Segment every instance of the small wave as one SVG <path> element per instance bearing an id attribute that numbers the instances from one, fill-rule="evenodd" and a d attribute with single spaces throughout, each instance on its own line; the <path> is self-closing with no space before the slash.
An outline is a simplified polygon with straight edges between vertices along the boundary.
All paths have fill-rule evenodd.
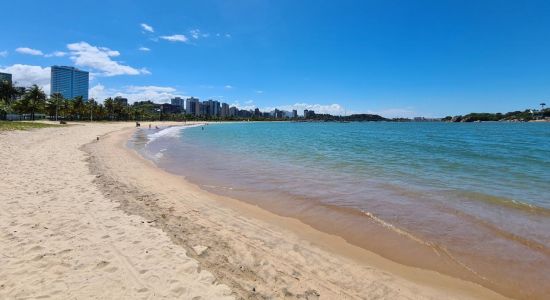
<path id="1" fill-rule="evenodd" d="M 469 272 L 474 275 L 481 279 L 487 281 L 491 281 L 484 276 L 479 273 L 471 267 L 468 266 L 463 262 L 451 254 L 449 250 L 441 245 L 432 242 L 426 241 L 402 229 L 379 218 L 372 213 L 367 211 L 361 210 L 364 215 L 371 219 L 375 222 L 384 227 L 396 233 L 420 244 L 429 248 L 434 251 L 436 255 L 441 256 L 441 254 L 446 255 L 449 259 Z"/>
<path id="2" fill-rule="evenodd" d="M 188 128 L 195 127 L 203 126 L 205 124 L 195 124 L 191 125 L 187 125 L 171 126 L 151 134 L 147 135 L 148 140 L 146 144 L 148 144 L 160 138 L 174 138 L 178 137 L 178 132 L 179 134 L 180 130 Z"/>
<path id="3" fill-rule="evenodd" d="M 450 191 L 458 196 L 469 200 L 473 200 L 498 206 L 513 209 L 538 215 L 546 216 L 550 216 L 550 209 L 545 207 L 534 204 L 524 202 L 509 198 L 502 197 L 489 195 L 477 192 L 467 191 Z"/>

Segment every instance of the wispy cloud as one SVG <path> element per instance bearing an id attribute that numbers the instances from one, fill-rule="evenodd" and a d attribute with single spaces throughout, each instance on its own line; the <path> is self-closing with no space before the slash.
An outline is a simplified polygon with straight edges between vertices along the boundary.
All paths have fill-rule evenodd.
<path id="1" fill-rule="evenodd" d="M 194 39 L 207 38 L 211 35 L 208 33 L 204 33 L 200 31 L 202 30 L 197 29 L 193 29 L 189 31 L 190 36 Z"/>
<path id="2" fill-rule="evenodd" d="M 259 90 L 254 91 L 258 94 L 263 94 L 264 92 L 265 91 Z"/>
<path id="3" fill-rule="evenodd" d="M 151 33 L 154 33 L 154 28 L 151 26 L 145 23 L 141 23 L 140 25 L 143 30 Z"/>
<path id="4" fill-rule="evenodd" d="M 146 52 L 148 52 L 152 49 L 145 47 L 140 47 L 138 50 Z"/>
<path id="5" fill-rule="evenodd" d="M 173 34 L 175 35 L 165 36 L 160 36 L 161 39 L 167 40 L 173 42 L 187 42 L 188 40 L 188 39 L 185 35 L 179 34 Z"/>
<path id="6" fill-rule="evenodd" d="M 0 57 L 7 57 L 8 53 L 8 51 L 4 50 L 6 51 L 0 51 Z"/>
<path id="7" fill-rule="evenodd" d="M 39 50 L 26 47 L 20 47 L 15 50 L 15 51 L 19 53 L 24 54 L 38 56 L 42 56 L 44 55 L 43 52 Z"/>
<path id="8" fill-rule="evenodd" d="M 229 85 L 225 85 L 224 88 L 227 89 L 233 89 L 233 86 Z"/>
<path id="9" fill-rule="evenodd" d="M 40 50 L 26 47 L 21 47 L 16 49 L 16 52 L 23 54 L 31 55 L 36 56 L 42 56 L 47 58 L 52 57 L 63 57 L 67 55 L 68 54 L 67 52 L 59 51 L 55 51 L 51 53 L 45 54 Z"/>
<path id="10" fill-rule="evenodd" d="M 67 55 L 67 53 L 62 51 L 55 51 L 49 54 L 43 55 L 46 57 L 63 57 Z"/>
<path id="11" fill-rule="evenodd" d="M 43 88 L 43 89 L 48 95 L 50 91 L 50 79 L 51 71 L 49 67 L 45 67 L 19 64 L 15 64 L 4 68 L 0 68 L 0 72 L 12 73 L 14 82 L 19 86 L 27 87 L 35 84 Z"/>
<path id="12" fill-rule="evenodd" d="M 128 75 L 151 74 L 148 70 L 144 68 L 139 69 L 126 65 L 125 65 L 113 60 L 112 57 L 116 57 L 120 55 L 120 52 L 104 47 L 99 47 L 93 46 L 85 42 L 68 44 L 67 47 L 70 51 L 70 57 L 77 66 L 90 68 L 95 71 L 99 71 L 99 75 L 105 76 Z"/>

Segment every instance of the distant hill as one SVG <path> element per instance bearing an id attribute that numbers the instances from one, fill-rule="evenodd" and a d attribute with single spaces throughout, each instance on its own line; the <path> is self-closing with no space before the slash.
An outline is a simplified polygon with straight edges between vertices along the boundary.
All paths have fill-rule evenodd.
<path id="1" fill-rule="evenodd" d="M 534 111 L 530 110 L 518 111 L 509 112 L 504 114 L 500 113 L 472 113 L 462 116 L 461 115 L 455 116 L 448 116 L 442 119 L 442 121 L 453 122 L 466 122 L 489 121 L 529 121 L 534 120 L 538 118 L 545 117 L 543 118 L 550 117 L 550 109 L 546 109 L 542 111 Z"/>

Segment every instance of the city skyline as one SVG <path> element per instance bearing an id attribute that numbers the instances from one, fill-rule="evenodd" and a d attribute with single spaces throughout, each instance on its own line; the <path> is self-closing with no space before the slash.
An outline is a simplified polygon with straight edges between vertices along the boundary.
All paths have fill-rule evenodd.
<path id="1" fill-rule="evenodd" d="M 149 4 L 143 1 L 96 2 L 92 4 L 55 1 L 46 4 L 36 0 L 6 3 L 7 10 L 21 11 L 31 3 L 35 9 L 29 11 L 29 22 L 19 22 L 16 14 L 8 14 L 5 20 L 7 33 L 0 44 L 0 72 L 15 74 L 13 80 L 23 85 L 37 84 L 50 93 L 50 65 L 67 65 L 90 71 L 90 96 L 100 101 L 109 96 L 125 96 L 130 102 L 147 99 L 168 104 L 173 97 L 212 99 L 245 109 L 258 107 L 263 110 L 278 108 L 289 111 L 310 109 L 333 114 L 374 113 L 389 117 L 441 116 L 463 114 L 475 111 L 488 112 L 521 110 L 534 107 L 550 94 L 548 69 L 550 62 L 547 56 L 550 46 L 545 37 L 550 33 L 549 21 L 544 16 L 550 12 L 550 5 L 542 1 L 515 3 L 484 1 L 466 5 L 458 3 L 429 1 L 419 4 L 406 2 L 386 3 L 375 1 L 346 1 L 337 5 L 329 2 L 256 1 L 183 3 Z M 41 22 L 46 14 L 57 22 Z M 56 32 L 46 36 L 41 32 Z"/>

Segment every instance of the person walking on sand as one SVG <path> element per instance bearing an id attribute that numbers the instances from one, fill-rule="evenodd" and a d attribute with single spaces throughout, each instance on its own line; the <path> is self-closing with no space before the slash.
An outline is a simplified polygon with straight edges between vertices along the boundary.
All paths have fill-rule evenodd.
<path id="1" fill-rule="evenodd" d="M 149 124 L 149 129 L 151 129 L 151 124 Z"/>

